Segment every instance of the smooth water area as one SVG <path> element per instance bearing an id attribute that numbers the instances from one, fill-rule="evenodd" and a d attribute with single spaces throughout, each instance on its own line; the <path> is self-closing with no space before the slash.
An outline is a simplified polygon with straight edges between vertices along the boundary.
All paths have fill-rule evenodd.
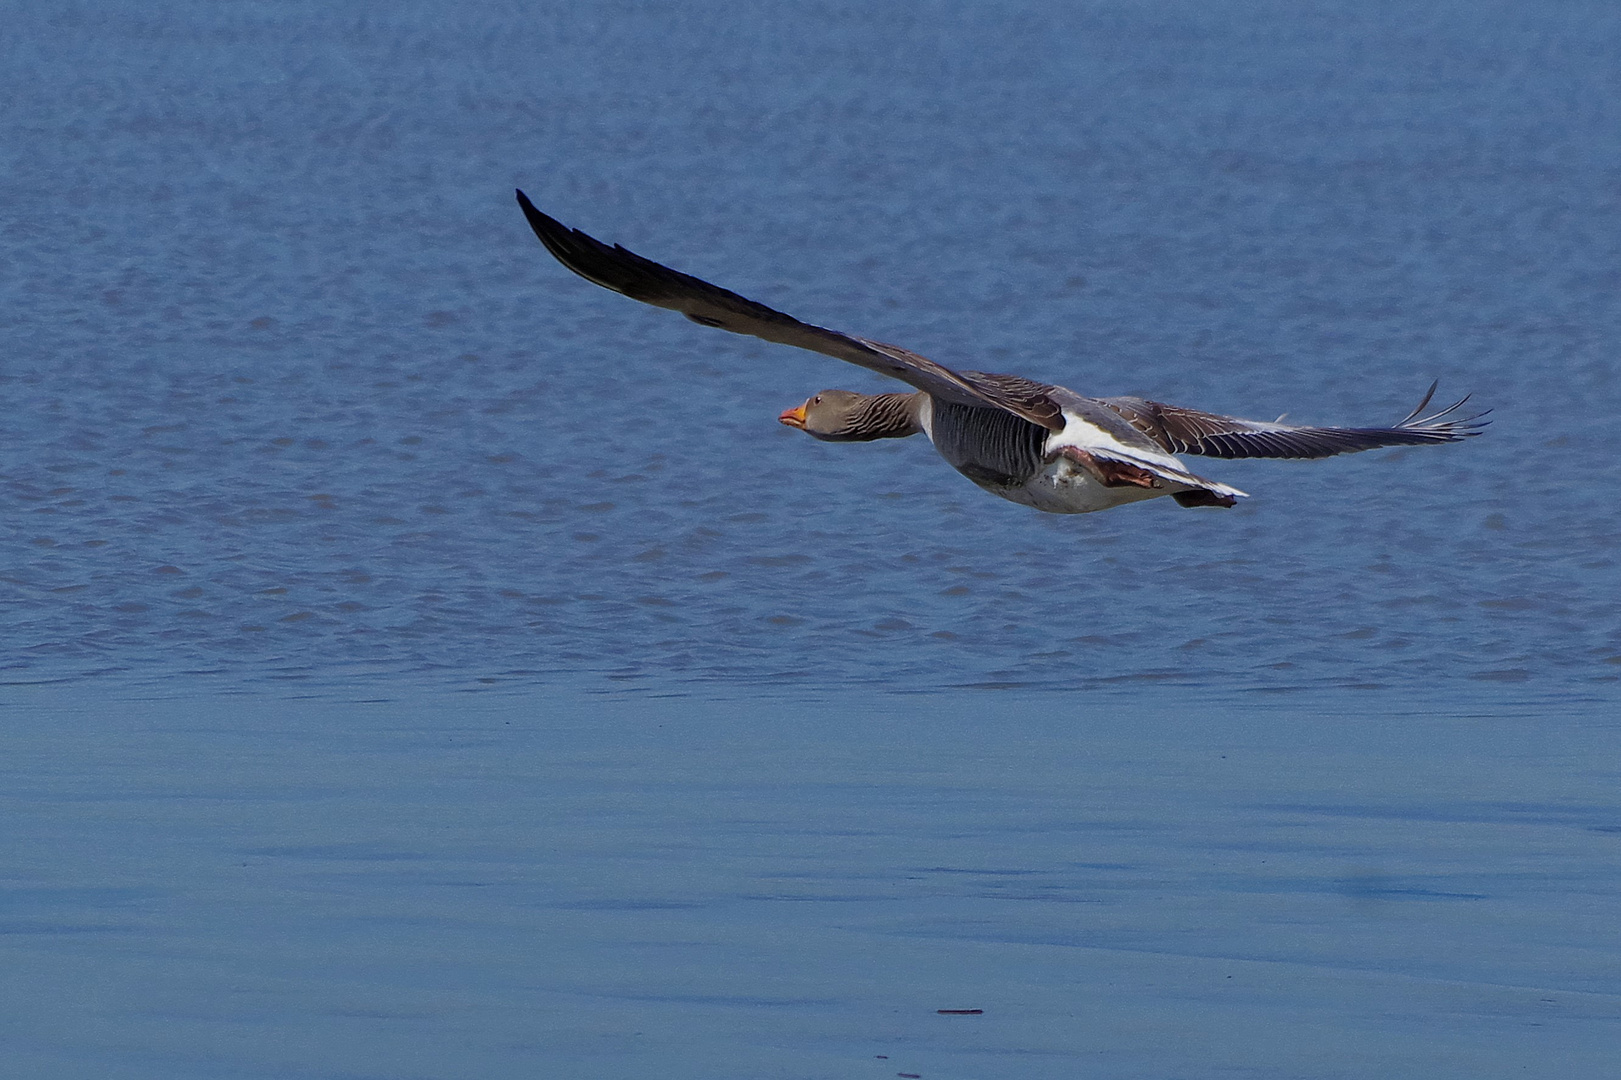
<path id="1" fill-rule="evenodd" d="M 1616 716 L 1621 714 L 1621 476 L 1612 432 L 1621 408 L 1621 11 L 1606 3 L 642 4 L 0 3 L 0 392 L 0 800 L 0 1046 L 35 1077 L 940 1076 L 1598 1076 L 1618 1034 Z M 701 327 L 580 281 L 546 256 L 512 202 L 515 186 L 567 223 L 816 323 L 906 346 L 945 363 L 1263 419 L 1382 425 L 1403 416 L 1431 381 L 1496 411 L 1479 440 L 1311 462 L 1190 462 L 1255 496 L 1229 512 L 1153 503 L 1065 519 L 995 500 L 946 467 L 923 440 L 828 446 L 777 425 L 776 414 L 822 388 L 891 389 L 850 365 Z"/>
<path id="2" fill-rule="evenodd" d="M 690 704 L 536 696 L 364 703 L 154 700 L 93 707 L 52 690 L 7 713 L 0 773 L 6 797 L 3 1016 L 14 1075 L 132 1077 L 986 1077 L 1607 1076 L 1621 1041 L 1620 949 L 1621 813 L 1615 799 L 1621 736 L 1613 717 L 1576 716 L 1529 700 L 1484 717 L 1421 708 L 1372 717 L 1314 699 L 1256 704 L 1210 701 L 1199 711 L 1138 706 L 1126 695 L 842 697 Z"/>

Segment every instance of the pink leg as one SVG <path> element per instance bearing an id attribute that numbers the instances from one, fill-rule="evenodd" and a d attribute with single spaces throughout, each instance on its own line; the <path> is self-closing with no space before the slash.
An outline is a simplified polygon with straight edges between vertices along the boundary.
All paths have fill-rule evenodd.
<path id="1" fill-rule="evenodd" d="M 1161 487 L 1162 483 L 1152 472 L 1139 466 L 1092 454 L 1075 447 L 1063 447 L 1047 455 L 1046 463 L 1050 464 L 1061 458 L 1069 460 L 1085 469 L 1093 475 L 1106 487 L 1136 486 L 1150 489 Z"/>

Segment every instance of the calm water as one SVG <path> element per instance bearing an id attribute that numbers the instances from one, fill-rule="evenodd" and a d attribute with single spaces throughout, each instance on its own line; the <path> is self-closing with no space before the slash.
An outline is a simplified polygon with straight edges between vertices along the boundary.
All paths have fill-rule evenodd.
<path id="1" fill-rule="evenodd" d="M 1187 709 L 1064 694 L 1035 709 L 1013 695 L 794 698 L 776 704 L 712 701 L 703 710 L 552 694 L 360 703 L 171 700 L 87 705 L 84 694 L 34 690 L 0 730 L 0 786 L 7 794 L 0 844 L 0 1033 L 15 1076 L 113 1079 L 554 1077 L 841 1080 L 915 1074 L 934 1080 L 1211 1077 L 1284 1078 L 1610 1076 L 1621 1040 L 1619 731 L 1615 722 L 1522 702 L 1463 717 L 1428 709 L 1343 713 L 1315 695 Z"/>
<path id="2" fill-rule="evenodd" d="M 399 4 L 0 4 L 0 321 L 3 698 L 16 869 L 0 889 L 54 998 L 17 979 L 37 1075 L 524 1076 L 565 1053 L 580 1075 L 839 1076 L 919 1072 L 851 1028 L 894 990 L 848 991 L 881 937 L 897 987 L 915 976 L 925 1016 L 996 983 L 1031 1029 L 906 1029 L 937 1075 L 1204 1075 L 1200 1061 L 1266 1076 L 1437 1073 L 1437 1047 L 1489 1046 L 1459 1076 L 1547 1061 L 1546 1031 L 1471 1021 L 1438 1036 L 1422 1018 L 1540 1008 L 1450 996 L 1438 986 L 1543 987 L 1611 1027 L 1561 1020 L 1567 1047 L 1613 1038 L 1617 1001 L 1614 726 L 1621 667 L 1621 475 L 1612 432 L 1621 407 L 1621 12 L 1610 3 L 879 5 Z M 511 201 L 517 186 L 560 219 L 813 321 L 908 346 L 944 362 L 1262 418 L 1373 425 L 1403 416 L 1432 378 L 1497 410 L 1487 436 L 1461 445 L 1298 462 L 1204 463 L 1255 498 L 1226 513 L 1156 503 L 1078 518 L 1047 517 L 984 495 L 917 441 L 824 446 L 776 424 L 776 413 L 822 387 L 879 388 L 879 379 L 832 360 L 710 331 L 587 285 L 548 259 Z M 1055 975 L 1066 931 L 982 902 L 997 882 L 1076 900 L 1116 890 L 1108 965 Z M 1224 1013 L 1202 968 L 1152 969 L 1148 956 L 1305 965 Z M 1161 838 L 1119 851 L 1091 831 L 1064 855 L 1065 779 Z M 404 895 L 452 880 L 509 889 L 496 907 L 461 910 L 462 961 Z M 491 749 L 448 802 L 431 795 L 439 750 L 516 717 L 529 742 Z M 567 776 L 551 862 L 525 848 L 529 781 Z M 582 971 L 622 965 L 612 995 L 513 966 L 512 933 Z M 1250 744 L 1259 714 L 1274 745 L 1237 780 L 1155 762 Z M 215 1056 L 184 1060 L 136 1007 L 155 980 L 175 988 L 165 1015 Z M 1100 1034 L 1042 1042 L 1040 1018 L 1105 1008 L 1096 986 L 1125 986 Z M 332 889 L 380 920 L 325 964 Z M 1271 850 L 1283 888 L 1199 862 L 1211 850 Z M 651 848 L 684 853 L 658 905 L 625 884 Z M 646 1034 L 634 1003 L 721 979 Z M 451 1056 L 416 1070 L 334 1047 L 427 1047 Z M 620 867 L 588 892 L 524 893 L 549 875 L 592 880 L 600 861 Z M 803 845 L 812 866 L 739 871 L 734 861 Z M 875 885 L 891 914 L 845 919 L 837 899 Z M 797 893 L 751 875 L 816 882 L 804 908 L 748 899 Z M 781 781 L 710 813 L 751 768 Z M 1092 761 L 1071 743 L 1101 724 L 1120 747 Z M 1220 1034 L 1284 1026 L 1289 1053 Z M 906 847 L 980 837 L 970 859 Z M 141 868 L 105 860 L 152 843 L 167 853 Z M 781 1023 L 799 1034 L 772 1048 L 742 1033 Z M 1073 875 L 1092 865 L 1135 867 L 1105 886 Z M 1030 823 L 979 833 L 982 808 Z M 277 1038 L 311 1048 L 307 1060 L 266 1054 Z M 762 986 L 824 956 L 803 985 Z M 267 981 L 230 998 L 237 966 Z M 1157 1031 L 1202 1032 L 1173 1054 Z"/>

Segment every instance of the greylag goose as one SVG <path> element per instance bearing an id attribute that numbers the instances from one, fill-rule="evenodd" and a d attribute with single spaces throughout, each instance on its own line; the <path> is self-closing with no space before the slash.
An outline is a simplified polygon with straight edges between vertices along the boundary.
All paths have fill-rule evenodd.
<path id="1" fill-rule="evenodd" d="M 1415 410 L 1390 428 L 1310 427 L 1251 421 L 1173 406 L 1137 397 L 1088 398 L 1065 388 L 1011 375 L 954 370 L 903 348 L 815 326 L 565 226 L 538 210 L 520 189 L 516 198 L 538 238 L 558 261 L 584 279 L 647 304 L 678 311 L 697 323 L 829 355 L 907 383 L 916 391 L 873 395 L 828 389 L 781 413 L 779 421 L 824 441 L 866 441 L 926 434 L 946 462 L 985 490 L 1011 501 L 1054 513 L 1086 513 L 1170 494 L 1181 506 L 1233 506 L 1246 492 L 1191 473 L 1175 455 L 1190 454 L 1224 458 L 1318 458 L 1381 447 L 1453 442 L 1479 434 L 1485 413 L 1460 418 L 1455 415 L 1468 398 L 1423 416 L 1436 388 L 1434 383 Z"/>

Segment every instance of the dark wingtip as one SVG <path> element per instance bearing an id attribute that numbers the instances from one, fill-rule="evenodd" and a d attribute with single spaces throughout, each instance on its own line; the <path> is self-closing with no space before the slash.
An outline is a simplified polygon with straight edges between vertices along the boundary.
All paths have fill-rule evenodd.
<path id="1" fill-rule="evenodd" d="M 1457 419 L 1447 419 L 1470 401 L 1473 395 L 1468 394 L 1445 408 L 1423 415 L 1433 397 L 1439 380 L 1433 382 L 1418 406 L 1390 431 L 1418 433 L 1435 442 L 1451 442 L 1478 435 L 1491 422 L 1481 419 L 1493 410 L 1489 409 Z"/>
<path id="2" fill-rule="evenodd" d="M 617 245 L 610 247 L 582 231 L 565 225 L 536 208 L 520 188 L 515 190 L 516 198 L 531 228 L 544 247 L 567 269 L 593 283 L 636 299 L 651 302 L 647 278 L 682 276 Z"/>
<path id="3" fill-rule="evenodd" d="M 1401 428 L 1418 418 L 1433 398 L 1439 384 L 1439 379 L 1435 379 L 1430 385 L 1422 399 L 1414 409 L 1395 425 L 1396 428 Z"/>
<path id="4" fill-rule="evenodd" d="M 515 189 L 516 199 L 532 231 L 553 256 L 574 272 L 581 273 L 580 267 L 576 265 L 576 259 L 570 257 L 572 250 L 582 242 L 588 245 L 596 245 L 595 241 L 576 230 L 572 230 L 535 207 L 521 189 Z"/>
<path id="5" fill-rule="evenodd" d="M 544 241 L 548 232 L 562 229 L 562 225 L 538 210 L 531 201 L 521 189 L 515 189 L 516 199 L 528 222 L 539 237 Z"/>

